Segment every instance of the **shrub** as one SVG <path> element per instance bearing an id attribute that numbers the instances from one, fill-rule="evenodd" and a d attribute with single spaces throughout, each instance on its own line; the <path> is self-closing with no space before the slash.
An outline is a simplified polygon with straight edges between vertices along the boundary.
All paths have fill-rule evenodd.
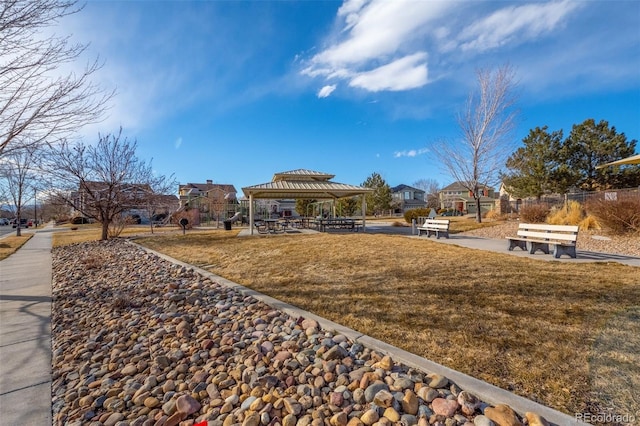
<path id="1" fill-rule="evenodd" d="M 557 225 L 578 225 L 582 230 L 595 229 L 601 229 L 598 221 L 595 217 L 587 215 L 586 211 L 580 203 L 576 201 L 570 201 L 561 208 L 553 210 L 547 219 L 547 223 Z"/>
<path id="2" fill-rule="evenodd" d="M 115 216 L 109 224 L 108 229 L 108 238 L 114 238 L 119 237 L 122 232 L 126 226 L 132 224 L 131 219 L 120 216 Z"/>
<path id="3" fill-rule="evenodd" d="M 404 218 L 407 223 L 412 223 L 413 218 L 417 221 L 418 217 L 425 217 L 429 215 L 431 209 L 429 208 L 416 208 L 418 209 L 413 209 L 407 210 L 404 214 Z"/>
<path id="4" fill-rule="evenodd" d="M 504 219 L 504 215 L 500 213 L 501 212 L 497 209 L 492 209 L 485 213 L 484 216 L 487 219 L 496 220 L 500 220 Z"/>
<path id="5" fill-rule="evenodd" d="M 522 222 L 531 223 L 544 223 L 546 219 L 550 212 L 549 206 L 545 204 L 537 204 L 535 205 L 522 207 L 520 213 L 520 217 Z"/>
<path id="6" fill-rule="evenodd" d="M 590 215 L 589 215 L 580 221 L 579 225 L 580 229 L 584 230 L 595 229 L 601 229 L 601 227 L 598 221 L 594 216 Z"/>
<path id="7" fill-rule="evenodd" d="M 585 216 L 583 207 L 578 201 L 570 201 L 559 209 L 553 209 L 547 219 L 547 223 L 558 225 L 578 225 Z"/>
<path id="8" fill-rule="evenodd" d="M 627 198 L 616 200 L 598 200 L 592 201 L 587 204 L 587 209 L 591 215 L 595 216 L 600 224 L 616 234 L 636 233 L 640 234 L 640 198 Z"/>

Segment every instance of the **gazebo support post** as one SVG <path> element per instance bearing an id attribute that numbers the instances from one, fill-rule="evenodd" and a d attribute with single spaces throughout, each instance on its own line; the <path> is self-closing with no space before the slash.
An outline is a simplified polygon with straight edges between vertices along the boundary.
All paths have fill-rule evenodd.
<path id="1" fill-rule="evenodd" d="M 253 195 L 251 192 L 249 195 L 249 217 L 250 235 L 254 235 L 254 202 Z"/>
<path id="2" fill-rule="evenodd" d="M 366 199 L 365 194 L 361 194 L 362 200 L 361 204 L 362 208 L 362 214 L 363 232 L 367 231 L 366 230 Z"/>

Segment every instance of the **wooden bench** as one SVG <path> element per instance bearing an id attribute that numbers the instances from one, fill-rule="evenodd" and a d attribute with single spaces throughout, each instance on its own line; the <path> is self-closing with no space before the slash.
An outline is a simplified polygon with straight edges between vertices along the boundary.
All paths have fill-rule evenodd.
<path id="1" fill-rule="evenodd" d="M 546 254 L 550 254 L 550 245 L 553 249 L 553 254 L 554 258 L 560 258 L 561 254 L 566 254 L 573 258 L 576 258 L 576 243 L 579 226 L 563 225 L 535 224 L 520 223 L 518 229 L 516 237 L 506 237 L 509 241 L 508 251 L 512 251 L 516 246 L 523 250 L 527 250 L 527 245 L 529 246 L 528 250 L 530 254 L 534 254 L 536 251 L 541 250 Z"/>
<path id="2" fill-rule="evenodd" d="M 448 238 L 449 238 L 449 230 L 450 220 L 436 219 L 426 219 L 423 225 L 417 227 L 419 236 L 426 232 L 427 238 L 431 236 L 432 234 L 436 236 L 437 239 L 439 239 L 441 234 Z"/>

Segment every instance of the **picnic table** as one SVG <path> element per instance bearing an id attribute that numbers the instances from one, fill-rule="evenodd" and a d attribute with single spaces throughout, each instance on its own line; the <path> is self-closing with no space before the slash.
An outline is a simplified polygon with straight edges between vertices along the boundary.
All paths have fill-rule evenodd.
<path id="1" fill-rule="evenodd" d="M 330 219 L 320 219 L 318 222 L 319 230 L 324 232 L 328 229 L 345 229 L 357 232 L 360 228 L 361 224 L 353 219 L 349 218 L 334 218 Z"/>

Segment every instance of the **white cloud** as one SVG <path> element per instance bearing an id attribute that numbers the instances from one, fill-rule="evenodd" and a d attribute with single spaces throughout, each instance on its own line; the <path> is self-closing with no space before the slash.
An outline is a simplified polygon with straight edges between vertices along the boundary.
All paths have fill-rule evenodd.
<path id="1" fill-rule="evenodd" d="M 429 152 L 429 148 L 421 148 L 419 149 L 415 149 L 400 151 L 395 152 L 394 154 L 394 158 L 409 157 L 416 157 L 425 154 Z"/>
<path id="2" fill-rule="evenodd" d="M 450 2 L 389 0 L 346 0 L 338 11 L 337 18 L 341 26 L 340 32 L 327 47 L 305 62 L 300 74 L 313 78 L 323 78 L 328 81 L 343 80 L 348 81 L 349 86 L 375 92 L 388 90 L 393 91 L 408 90 L 423 86 L 428 82 L 427 56 L 424 50 L 415 48 L 413 44 L 419 41 L 429 30 L 428 23 L 436 20 L 448 10 L 454 7 Z"/>
<path id="3" fill-rule="evenodd" d="M 176 150 L 180 148 L 183 142 L 183 141 L 182 137 L 178 137 L 180 138 L 177 138 L 174 144 Z"/>
<path id="4" fill-rule="evenodd" d="M 394 0 L 345 0 L 337 13 L 336 32 L 327 35 L 324 49 L 302 61 L 300 74 L 313 78 L 321 78 L 333 85 L 335 81 L 347 81 L 349 86 L 373 92 L 386 91 L 404 91 L 419 88 L 452 73 L 451 67 L 457 67 L 454 75 L 461 75 L 468 63 L 469 55 L 508 48 L 536 41 L 548 35 L 556 36 L 577 8 L 588 7 L 579 2 L 567 0 L 545 2 L 469 2 Z"/>
<path id="5" fill-rule="evenodd" d="M 318 99 L 319 98 L 325 98 L 329 96 L 335 90 L 337 86 L 335 84 L 333 85 L 328 85 L 321 88 L 317 94 Z"/>
<path id="6" fill-rule="evenodd" d="M 378 60 L 397 54 L 408 42 L 418 39 L 419 35 L 425 31 L 425 25 L 430 21 L 438 17 L 451 6 L 448 2 L 404 1 L 373 0 L 360 10 L 358 15 L 349 14 L 355 20 L 351 23 L 346 22 L 346 27 L 350 28 L 347 38 L 312 57 L 312 63 L 322 67 L 329 66 L 335 69 L 346 65 L 363 66 L 365 62 L 373 59 Z"/>
<path id="7" fill-rule="evenodd" d="M 350 81 L 349 85 L 353 87 L 363 88 L 369 91 L 376 92 L 384 90 L 397 91 L 406 90 L 420 87 L 426 84 L 428 80 L 428 73 L 425 53 L 418 53 L 402 58 L 367 72 L 362 73 L 356 76 Z"/>
<path id="8" fill-rule="evenodd" d="M 525 41 L 537 38 L 544 34 L 549 33 L 564 22 L 568 15 L 580 6 L 578 2 L 565 0 L 560 2 L 542 3 L 529 4 L 518 6 L 505 7 L 470 25 L 461 33 L 457 40 L 458 47 L 463 51 L 468 50 L 482 51 L 499 47 L 506 44 L 520 44 Z"/>
<path id="9" fill-rule="evenodd" d="M 364 7 L 368 0 L 345 0 L 345 1 L 338 11 L 338 16 L 344 16 L 347 24 L 346 30 L 349 28 L 358 21 L 358 12 Z"/>

